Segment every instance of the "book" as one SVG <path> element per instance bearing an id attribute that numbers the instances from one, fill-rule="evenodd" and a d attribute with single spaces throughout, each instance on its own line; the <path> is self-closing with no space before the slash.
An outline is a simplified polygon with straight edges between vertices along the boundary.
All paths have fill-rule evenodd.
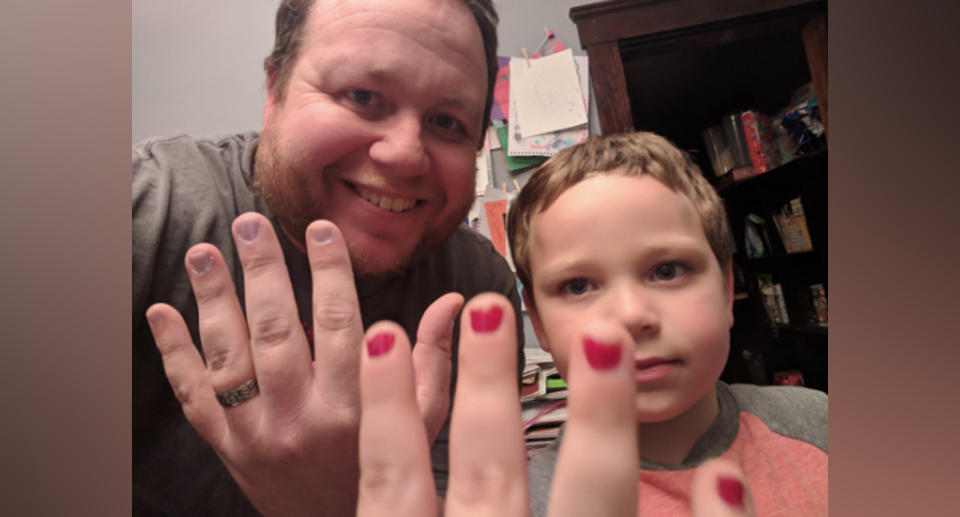
<path id="1" fill-rule="evenodd" d="M 793 253 L 812 251 L 813 247 L 801 200 L 798 196 L 782 207 L 779 214 L 774 214 L 774 222 L 786 252 Z"/>
<path id="2" fill-rule="evenodd" d="M 755 175 L 749 149 L 745 135 L 741 117 L 739 113 L 733 113 L 724 117 L 721 125 L 723 129 L 723 133 L 727 143 L 732 161 L 732 176 L 735 181 L 747 178 Z"/>
<path id="3" fill-rule="evenodd" d="M 707 128 L 703 131 L 701 135 L 704 142 L 711 165 L 714 172 L 715 176 L 719 177 L 724 175 L 733 169 L 733 161 L 729 145 L 724 134 L 723 126 L 718 125 Z"/>
<path id="4" fill-rule="evenodd" d="M 775 132 L 768 117 L 754 110 L 747 110 L 740 113 L 741 125 L 743 129 L 751 163 L 755 175 L 765 173 L 781 164 L 780 154 L 776 144 Z"/>

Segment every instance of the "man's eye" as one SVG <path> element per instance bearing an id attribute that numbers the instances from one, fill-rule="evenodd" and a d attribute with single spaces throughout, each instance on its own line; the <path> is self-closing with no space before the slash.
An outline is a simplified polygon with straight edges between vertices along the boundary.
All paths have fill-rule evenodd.
<path id="1" fill-rule="evenodd" d="M 685 265 L 674 262 L 669 262 L 657 266 L 654 271 L 654 277 L 658 280 L 666 280 L 664 281 L 672 280 L 684 274 L 688 269 Z"/>
<path id="2" fill-rule="evenodd" d="M 428 122 L 434 127 L 444 132 L 459 135 L 465 135 L 467 131 L 464 125 L 457 118 L 444 114 L 437 114 L 429 117 Z"/>
<path id="3" fill-rule="evenodd" d="M 575 295 L 575 296 L 584 294 L 588 291 L 594 288 L 593 284 L 587 279 L 581 277 L 579 278 L 572 279 L 562 284 L 560 289 L 561 293 L 566 294 Z"/>
<path id="4" fill-rule="evenodd" d="M 372 91 L 363 89 L 349 89 L 344 92 L 344 95 L 352 102 L 361 106 L 370 106 L 376 104 L 378 101 L 378 94 Z"/>

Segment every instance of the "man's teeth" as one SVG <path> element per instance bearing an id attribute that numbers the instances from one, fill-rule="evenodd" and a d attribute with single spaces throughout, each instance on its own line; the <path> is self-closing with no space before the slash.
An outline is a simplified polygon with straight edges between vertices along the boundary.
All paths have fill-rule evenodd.
<path id="1" fill-rule="evenodd" d="M 378 206 L 383 209 L 398 213 L 404 212 L 410 209 L 416 204 L 416 200 L 393 198 L 385 196 L 381 196 L 367 189 L 358 186 L 357 190 L 360 196 L 369 202 Z"/>

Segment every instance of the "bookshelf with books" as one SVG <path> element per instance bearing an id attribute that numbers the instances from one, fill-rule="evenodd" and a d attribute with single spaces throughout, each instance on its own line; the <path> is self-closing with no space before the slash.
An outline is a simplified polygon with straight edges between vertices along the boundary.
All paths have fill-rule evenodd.
<path id="1" fill-rule="evenodd" d="M 734 257 L 736 288 L 730 358 L 722 379 L 733 382 L 802 384 L 827 391 L 827 126 L 826 41 L 827 1 L 804 0 L 610 0 L 571 8 L 570 16 L 577 25 L 581 43 L 590 56 L 591 74 L 603 133 L 645 129 L 664 135 L 692 156 L 725 201 L 737 250 Z"/>

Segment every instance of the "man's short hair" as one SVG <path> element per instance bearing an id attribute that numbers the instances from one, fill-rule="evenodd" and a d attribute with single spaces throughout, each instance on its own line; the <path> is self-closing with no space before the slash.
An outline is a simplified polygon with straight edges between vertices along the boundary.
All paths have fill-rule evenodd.
<path id="1" fill-rule="evenodd" d="M 691 201 L 697 213 L 708 242 L 721 267 L 725 269 L 731 263 L 733 244 L 722 200 L 687 153 L 683 152 L 663 137 L 647 131 L 590 137 L 584 143 L 561 150 L 534 171 L 510 207 L 507 232 L 518 277 L 532 296 L 532 275 L 529 259 L 529 244 L 531 237 L 531 221 L 533 216 L 547 209 L 565 191 L 583 180 L 603 174 L 617 174 L 634 177 L 651 176 L 674 192 L 684 196 Z"/>
<path id="2" fill-rule="evenodd" d="M 287 86 L 304 38 L 306 22 L 311 8 L 316 0 L 282 0 L 277 11 L 275 23 L 275 40 L 272 52 L 264 59 L 264 67 L 270 82 L 271 93 L 278 102 L 283 102 Z M 460 0 L 468 7 L 477 22 L 483 41 L 488 77 L 487 94 L 482 123 L 482 130 L 479 146 L 482 147 L 488 125 L 493 99 L 493 92 L 498 68 L 497 57 L 498 40 L 497 35 L 498 14 L 491 0 Z"/>

